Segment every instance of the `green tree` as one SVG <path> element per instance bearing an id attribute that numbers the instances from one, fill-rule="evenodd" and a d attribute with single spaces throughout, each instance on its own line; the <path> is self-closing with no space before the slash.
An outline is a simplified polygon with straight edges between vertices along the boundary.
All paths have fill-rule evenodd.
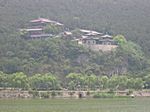
<path id="1" fill-rule="evenodd" d="M 30 86 L 28 84 L 28 79 L 26 75 L 23 73 L 21 72 L 16 73 L 12 74 L 11 79 L 11 80 L 12 87 L 19 88 L 26 89 Z"/>
<path id="2" fill-rule="evenodd" d="M 129 78 L 127 82 L 127 87 L 130 89 L 140 90 L 141 89 L 144 87 L 144 80 L 143 82 L 142 78 Z"/>
<path id="3" fill-rule="evenodd" d="M 40 84 L 42 83 L 42 79 L 41 76 L 42 78 L 41 74 L 36 74 L 31 77 L 29 77 L 29 81 L 31 88 L 36 90 L 40 88 Z"/>
<path id="4" fill-rule="evenodd" d="M 130 89 L 134 89 L 134 78 L 128 78 L 127 81 L 127 88 Z"/>
<path id="5" fill-rule="evenodd" d="M 118 89 L 123 90 L 125 90 L 127 87 L 127 80 L 128 80 L 127 76 L 118 76 L 119 85 Z"/>
<path id="6" fill-rule="evenodd" d="M 9 81 L 9 75 L 4 73 L 0 71 L 0 87 L 5 87 L 3 88 L 8 87 L 10 86 Z"/>
<path id="7" fill-rule="evenodd" d="M 68 84 L 68 89 L 71 90 L 75 90 L 76 88 L 76 83 L 75 85 L 74 81 L 70 81 Z"/>
<path id="8" fill-rule="evenodd" d="M 134 81 L 134 89 L 139 90 L 143 89 L 144 85 L 144 80 L 143 82 L 142 78 L 136 78 Z"/>
<path id="9" fill-rule="evenodd" d="M 124 44 L 128 43 L 127 42 L 126 38 L 122 35 L 118 35 L 113 38 L 114 40 L 115 41 L 120 45 Z"/>
<path id="10" fill-rule="evenodd" d="M 119 85 L 119 83 L 118 76 L 114 76 L 116 75 L 112 76 L 109 80 L 109 87 L 110 89 L 114 89 L 114 90 L 118 89 Z"/>
<path id="11" fill-rule="evenodd" d="M 31 77 L 30 77 L 29 81 L 32 88 L 33 89 L 37 89 L 35 90 L 39 89 L 48 90 L 52 89 L 50 90 L 55 90 L 59 88 L 58 79 L 57 81 L 56 77 L 49 73 L 42 75 L 41 74 L 37 74 Z"/>
<path id="12" fill-rule="evenodd" d="M 80 89 L 84 84 L 84 76 L 82 74 L 76 73 L 71 73 L 67 75 L 66 78 L 69 79 L 69 83 L 70 87 L 71 85 L 75 88 L 77 89 L 80 85 Z"/>
<path id="13" fill-rule="evenodd" d="M 107 76 L 103 76 L 99 78 L 100 86 L 101 84 L 102 89 L 107 89 L 108 88 L 109 78 Z"/>
<path id="14" fill-rule="evenodd" d="M 145 56 L 143 52 L 141 47 L 138 45 L 134 43 L 129 41 L 130 42 L 125 43 L 127 44 L 122 44 L 118 47 L 116 52 L 115 53 L 115 57 L 116 59 L 120 59 L 120 66 L 121 66 L 125 68 L 129 71 L 130 71 L 134 74 L 142 71 L 146 69 L 147 68 L 147 64 L 148 64 L 146 60 L 145 61 Z"/>
<path id="15" fill-rule="evenodd" d="M 58 34 L 61 30 L 61 28 L 57 26 L 53 25 L 47 25 L 44 30 L 46 34 L 47 33 L 54 34 Z"/>
<path id="16" fill-rule="evenodd" d="M 54 90 L 59 89 L 59 85 L 58 81 L 56 77 L 50 73 L 48 73 L 44 75 L 43 78 L 44 83 L 48 86 L 47 89 L 49 89 Z"/>
<path id="17" fill-rule="evenodd" d="M 149 89 L 150 87 L 150 74 L 149 74 L 145 76 L 144 78 L 145 84 L 144 82 L 145 88 Z"/>
<path id="18" fill-rule="evenodd" d="M 97 82 L 97 78 L 96 75 L 92 74 L 93 75 L 87 75 L 85 80 L 88 87 L 88 89 L 95 89 L 97 87 L 95 86 Z"/>

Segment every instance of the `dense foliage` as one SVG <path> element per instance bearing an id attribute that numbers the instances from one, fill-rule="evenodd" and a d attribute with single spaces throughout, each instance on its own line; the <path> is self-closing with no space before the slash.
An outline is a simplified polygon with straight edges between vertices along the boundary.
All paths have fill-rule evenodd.
<path id="1" fill-rule="evenodd" d="M 150 80 L 150 78 L 143 79 L 141 78 L 134 78 L 126 76 L 121 76 L 115 75 L 110 77 L 106 76 L 97 76 L 93 74 L 90 75 L 84 74 L 71 73 L 67 75 L 65 79 L 67 81 L 65 82 L 61 82 L 55 75 L 50 73 L 42 74 L 36 74 L 32 76 L 28 76 L 25 74 L 21 72 L 10 74 L 9 75 L 2 72 L 0 72 L 0 87 L 5 88 L 18 88 L 28 90 L 60 90 L 64 88 L 68 89 L 69 90 L 84 90 L 88 91 L 91 90 L 95 90 L 99 89 L 104 90 L 108 89 L 113 90 L 121 90 L 132 89 L 139 90 L 144 88 L 145 87 L 149 87 L 150 85 L 147 81 Z"/>
<path id="2" fill-rule="evenodd" d="M 118 48 L 115 50 L 111 52 L 106 53 L 100 52 L 94 52 L 90 50 L 78 45 L 76 42 L 64 40 L 58 37 L 56 38 L 50 38 L 43 40 L 25 40 L 16 35 L 15 34 L 16 37 L 12 36 L 9 40 L 9 42 L 4 44 L 5 43 L 1 44 L 0 70 L 6 73 L 24 72 L 25 73 L 29 75 L 31 75 L 39 73 L 45 73 L 50 72 L 55 74 L 61 78 L 63 79 L 64 76 L 69 73 L 73 72 L 90 74 L 91 73 L 98 75 L 102 75 L 125 74 L 130 73 L 135 74 L 139 74 L 145 71 L 149 66 L 149 64 L 144 55 L 144 54 L 139 46 L 132 42 L 127 42 L 119 44 Z"/>
<path id="3" fill-rule="evenodd" d="M 149 77 L 149 70 L 150 66 L 149 57 L 150 53 L 149 52 L 150 44 L 149 38 L 150 34 L 149 29 L 150 27 L 148 23 L 150 19 L 148 15 L 149 13 L 149 1 L 147 0 L 142 1 L 138 0 L 124 0 L 120 1 L 116 0 L 111 0 L 107 1 L 101 0 L 57 0 L 12 0 L 0 0 L 0 71 L 3 71 L 5 73 L 12 74 L 18 72 L 22 72 L 30 76 L 34 74 L 45 74 L 50 72 L 56 76 L 64 82 L 66 75 L 70 73 L 93 74 L 97 76 L 105 75 L 110 77 L 115 74 L 120 75 L 130 76 L 137 78 L 145 78 Z M 60 38 L 49 38 L 45 40 L 29 40 L 27 41 L 20 37 L 18 29 L 26 27 L 28 22 L 32 19 L 38 18 L 39 16 L 57 20 L 65 24 L 70 29 L 83 28 L 96 30 L 102 32 L 116 35 L 117 34 L 121 34 L 125 35 L 125 38 L 121 35 L 114 37 L 114 40 L 118 42 L 119 44 L 118 48 L 111 52 L 105 53 L 101 52 L 97 53 L 84 48 L 71 41 L 67 41 Z M 47 26 L 45 29 L 45 33 L 51 29 L 51 33 L 55 34 L 60 30 L 51 26 Z M 13 86 L 22 86 L 18 80 L 18 79 L 13 80 L 19 83 Z M 147 87 L 149 87 L 149 80 L 146 80 Z M 36 82 L 33 85 L 37 87 Z M 73 81 L 68 83 L 72 85 Z"/>
<path id="4" fill-rule="evenodd" d="M 5 33 L 7 29 L 8 30 L 12 32 L 11 30 L 15 30 L 21 27 L 25 27 L 28 21 L 39 17 L 43 17 L 62 22 L 63 23 L 67 26 L 74 29 L 78 27 L 79 28 L 83 28 L 92 29 L 104 32 L 107 32 L 115 34 L 121 34 L 125 35 L 128 40 L 131 40 L 139 44 L 143 47 L 142 48 L 148 55 L 149 57 L 149 50 L 150 46 L 149 42 L 150 30 L 149 32 L 150 24 L 149 26 L 150 21 L 149 10 L 150 10 L 149 6 L 150 4 L 149 0 L 120 0 L 122 1 L 116 0 L 81 0 L 33 0 L 0 0 L 0 33 Z M 3 37 L 1 34 L 1 38 Z"/>

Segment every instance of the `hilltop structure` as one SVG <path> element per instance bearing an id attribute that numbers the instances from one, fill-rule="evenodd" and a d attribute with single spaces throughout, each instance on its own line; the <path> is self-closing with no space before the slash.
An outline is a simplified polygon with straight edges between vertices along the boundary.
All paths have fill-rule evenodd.
<path id="1" fill-rule="evenodd" d="M 113 36 L 106 34 L 101 33 L 96 31 L 83 29 L 79 29 L 76 33 L 78 34 L 76 35 L 75 36 L 74 32 L 69 30 L 65 31 L 64 25 L 61 23 L 47 19 L 43 18 L 37 18 L 39 19 L 31 20 L 29 23 L 29 28 L 23 29 L 21 29 L 21 32 L 24 32 L 23 35 L 26 39 L 44 39 L 50 37 L 60 37 L 66 40 L 70 40 L 75 41 L 79 44 L 84 46 L 85 47 L 94 51 L 104 51 L 104 52 L 113 50 L 114 49 L 118 46 L 116 42 L 113 40 Z M 62 30 L 54 32 L 56 31 L 54 30 L 59 30 L 56 28 L 61 28 Z M 68 29 L 67 27 L 66 29 Z M 49 29 L 46 29 L 47 28 Z"/>
<path id="2" fill-rule="evenodd" d="M 53 34 L 45 32 L 45 28 L 49 25 L 61 27 L 64 25 L 58 22 L 43 18 L 37 18 L 39 19 L 31 20 L 29 23 L 29 28 L 23 29 L 21 29 L 22 32 L 26 32 L 25 33 L 24 35 L 26 39 L 43 39 L 48 37 L 52 37 L 53 35 Z"/>
<path id="3" fill-rule="evenodd" d="M 116 48 L 117 48 L 118 45 L 117 44 L 113 39 L 113 36 L 106 34 L 100 33 L 95 31 L 85 30 L 81 29 L 80 31 L 85 34 L 80 38 L 76 39 L 78 43 L 79 44 L 80 44 L 94 51 L 105 51 L 103 52 L 107 51 L 110 51 Z"/>

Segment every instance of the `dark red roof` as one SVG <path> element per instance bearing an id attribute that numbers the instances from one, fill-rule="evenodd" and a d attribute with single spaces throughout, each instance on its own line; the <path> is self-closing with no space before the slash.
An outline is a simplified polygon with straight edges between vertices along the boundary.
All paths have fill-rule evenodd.
<path id="1" fill-rule="evenodd" d="M 34 23 L 35 22 L 47 22 L 48 23 L 53 22 L 51 20 L 43 18 L 38 18 L 40 19 L 31 20 L 30 22 Z"/>

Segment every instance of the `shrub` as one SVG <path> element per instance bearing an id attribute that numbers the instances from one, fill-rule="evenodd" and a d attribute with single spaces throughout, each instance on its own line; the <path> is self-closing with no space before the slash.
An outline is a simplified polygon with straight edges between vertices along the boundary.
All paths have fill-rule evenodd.
<path id="1" fill-rule="evenodd" d="M 49 98 L 50 96 L 49 92 L 41 92 L 41 97 L 44 98 Z"/>
<path id="2" fill-rule="evenodd" d="M 51 95 L 53 99 L 56 95 L 56 92 L 54 91 L 52 91 Z"/>
<path id="3" fill-rule="evenodd" d="M 97 93 L 95 94 L 94 94 L 93 98 L 112 98 L 116 95 L 113 94 L 107 93 Z"/>
<path id="4" fill-rule="evenodd" d="M 33 98 L 39 97 L 39 92 L 36 90 L 30 90 L 29 93 L 30 94 L 34 95 L 33 96 Z"/>
<path id="5" fill-rule="evenodd" d="M 87 91 L 86 95 L 89 96 L 90 96 L 91 92 L 90 94 L 90 91 Z"/>
<path id="6" fill-rule="evenodd" d="M 111 88 L 108 92 L 108 94 L 114 94 L 114 90 L 112 89 Z"/>

